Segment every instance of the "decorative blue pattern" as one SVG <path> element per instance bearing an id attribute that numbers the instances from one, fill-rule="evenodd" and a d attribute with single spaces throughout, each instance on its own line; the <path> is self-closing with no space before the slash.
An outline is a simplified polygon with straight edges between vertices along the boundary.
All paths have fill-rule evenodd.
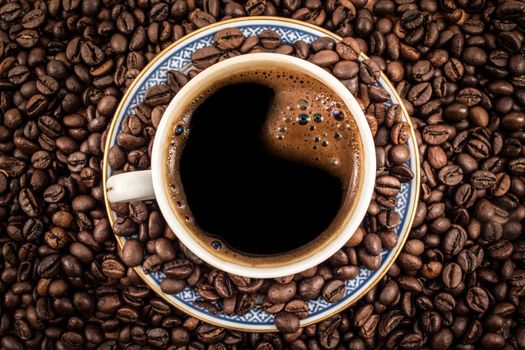
<path id="1" fill-rule="evenodd" d="M 271 29 L 276 31 L 281 35 L 283 43 L 292 44 L 298 40 L 303 40 L 308 43 L 325 35 L 318 30 L 292 23 L 267 19 L 269 20 L 246 20 L 233 24 L 229 24 L 215 27 L 191 37 L 184 42 L 171 49 L 169 53 L 162 59 L 156 62 L 140 80 L 129 95 L 117 119 L 117 124 L 112 135 L 109 135 L 111 144 L 115 144 L 117 136 L 120 132 L 124 117 L 133 114 L 134 107 L 143 100 L 145 91 L 151 86 L 164 83 L 168 70 L 179 70 L 186 71 L 191 68 L 190 63 L 191 55 L 195 50 L 212 44 L 214 33 L 226 27 L 235 27 L 239 29 L 247 36 L 256 35 L 266 29 Z M 189 287 L 177 294 L 169 296 L 174 303 L 184 310 L 189 310 L 193 314 L 228 327 L 244 328 L 248 330 L 265 329 L 274 329 L 273 316 L 257 308 L 251 310 L 243 316 L 218 314 L 213 314 L 205 309 L 195 305 L 194 301 L 200 298 L 193 289 Z M 374 272 L 361 266 L 358 276 L 352 280 L 346 281 L 346 290 L 344 298 L 336 304 L 329 304 L 321 298 L 308 302 L 309 317 L 302 321 L 310 323 L 331 313 L 332 309 L 351 302 L 356 298 L 360 291 L 368 287 L 375 277 L 383 271 L 394 256 L 395 250 L 385 250 L 381 253 L 382 259 L 382 267 Z M 416 203 L 415 192 L 416 180 L 410 183 L 402 184 L 395 210 L 400 214 L 401 222 L 396 231 L 400 242 L 408 233 L 408 217 Z M 416 149 L 412 139 L 408 143 L 411 153 L 411 159 L 407 165 L 416 173 L 415 169 L 416 165 L 414 160 Z M 148 274 L 151 283 L 158 286 L 165 276 L 161 272 Z M 390 88 L 382 80 L 378 83 L 392 95 Z M 390 100 L 386 104 L 400 103 L 400 101 Z M 111 176 L 111 168 L 107 173 Z"/>

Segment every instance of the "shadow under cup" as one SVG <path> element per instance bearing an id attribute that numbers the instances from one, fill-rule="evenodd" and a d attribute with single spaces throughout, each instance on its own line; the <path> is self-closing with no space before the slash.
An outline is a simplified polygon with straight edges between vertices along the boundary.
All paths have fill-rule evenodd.
<path id="1" fill-rule="evenodd" d="M 167 119 L 161 160 L 164 188 L 168 195 L 169 208 L 178 224 L 175 228 L 168 222 L 181 241 L 197 255 L 216 267 L 234 273 L 260 277 L 255 272 L 245 273 L 226 267 L 239 266 L 249 269 L 257 268 L 276 269 L 282 272 L 269 277 L 299 272 L 316 265 L 335 253 L 352 236 L 363 218 L 371 196 L 371 190 L 363 191 L 365 179 L 365 154 L 361 132 L 354 115 L 362 112 L 354 98 L 350 106 L 347 89 L 331 75 L 328 84 L 325 71 L 305 61 L 291 57 L 275 59 L 275 54 L 256 54 L 257 61 L 239 57 L 238 64 L 221 62 L 200 73 L 183 88 L 169 106 L 163 119 Z"/>

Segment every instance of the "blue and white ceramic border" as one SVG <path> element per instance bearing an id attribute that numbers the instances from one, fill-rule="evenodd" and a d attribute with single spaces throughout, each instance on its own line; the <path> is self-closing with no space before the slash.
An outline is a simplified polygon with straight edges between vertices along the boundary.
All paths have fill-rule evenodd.
<path id="1" fill-rule="evenodd" d="M 107 179 L 112 173 L 107 161 L 108 148 L 117 143 L 117 135 L 121 132 L 122 122 L 126 116 L 133 114 L 134 108 L 143 100 L 145 91 L 150 87 L 165 82 L 168 70 L 180 70 L 184 72 L 191 69 L 191 56 L 195 50 L 213 44 L 213 37 L 216 32 L 227 27 L 235 27 L 241 30 L 246 37 L 256 35 L 267 28 L 279 32 L 284 43 L 292 44 L 298 40 L 303 40 L 308 43 L 320 37 L 330 36 L 337 40 L 337 36 L 323 29 L 301 22 L 284 18 L 266 17 L 251 18 L 247 17 L 217 23 L 192 33 L 169 47 L 152 61 L 141 73 L 129 88 L 121 101 L 107 136 L 103 170 L 104 187 Z M 395 210 L 400 214 L 401 222 L 396 231 L 399 243 L 394 249 L 381 251 L 382 265 L 378 270 L 372 271 L 362 266 L 358 276 L 352 280 L 346 281 L 346 290 L 344 298 L 339 302 L 331 304 L 320 298 L 308 302 L 309 316 L 301 321 L 302 326 L 313 324 L 338 312 L 355 302 L 379 281 L 396 258 L 409 233 L 416 207 L 419 190 L 419 158 L 414 133 L 408 142 L 411 154 L 408 165 L 416 176 L 410 183 L 402 184 Z M 203 308 L 195 305 L 194 301 L 200 298 L 193 288 L 188 287 L 178 294 L 170 295 L 163 293 L 160 289 L 160 283 L 165 275 L 161 272 L 145 274 L 142 268 L 137 268 L 137 272 L 144 279 L 145 283 L 164 299 L 182 311 L 204 321 L 218 326 L 245 331 L 276 331 L 273 320 L 275 317 L 258 308 L 254 308 L 243 316 L 233 315 L 228 316 L 222 313 L 214 314 Z M 378 84 L 388 91 L 391 97 L 387 104 L 402 103 L 391 85 L 383 75 Z M 105 198 L 110 220 L 112 223 L 116 216 L 109 208 L 107 198 Z M 118 243 L 122 247 L 126 238 L 117 236 Z M 405 109 L 404 120 L 410 122 Z"/>

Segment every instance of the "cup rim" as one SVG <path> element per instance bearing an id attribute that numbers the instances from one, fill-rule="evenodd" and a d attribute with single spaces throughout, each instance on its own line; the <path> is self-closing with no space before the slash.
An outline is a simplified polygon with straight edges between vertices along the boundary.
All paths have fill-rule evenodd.
<path id="1" fill-rule="evenodd" d="M 273 53 L 256 53 L 237 56 L 217 63 L 202 71 L 182 88 L 169 103 L 158 126 L 152 149 L 151 166 L 155 196 L 160 209 L 167 223 L 178 238 L 190 251 L 209 264 L 227 272 L 243 276 L 255 278 L 274 278 L 298 273 L 319 264 L 329 258 L 349 240 L 358 228 L 369 206 L 375 184 L 376 172 L 376 163 L 375 146 L 371 132 L 363 111 L 355 98 L 345 86 L 331 74 L 310 62 L 296 57 Z M 301 260 L 279 266 L 266 267 L 241 265 L 222 259 L 202 247 L 179 221 L 169 202 L 167 185 L 163 173 L 163 153 L 166 141 L 169 135 L 169 127 L 177 116 L 174 112 L 185 99 L 187 92 L 196 86 L 206 81 L 209 76 L 230 70 L 232 66 L 249 63 L 254 64 L 276 60 L 292 65 L 301 70 L 307 72 L 338 94 L 352 114 L 360 134 L 363 155 L 361 163 L 362 167 L 360 175 L 361 188 L 357 195 L 353 210 L 352 215 L 343 225 L 338 236 L 333 239 L 315 254 Z"/>

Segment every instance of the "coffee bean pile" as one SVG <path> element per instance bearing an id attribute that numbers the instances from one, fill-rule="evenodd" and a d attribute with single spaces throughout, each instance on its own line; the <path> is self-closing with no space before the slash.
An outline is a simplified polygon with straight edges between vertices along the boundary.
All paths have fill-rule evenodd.
<path id="1" fill-rule="evenodd" d="M 525 113 L 524 3 L 520 1 L 460 0 L 246 0 L 150 0 L 59 0 L 37 1 L 13 0 L 0 3 L 0 295 L 0 347 L 7 349 L 226 349 L 337 349 L 394 348 L 525 349 L 523 289 L 525 285 L 523 222 L 525 218 Z M 246 334 L 217 328 L 180 314 L 146 288 L 132 269 L 119 256 L 103 206 L 100 179 L 101 142 L 122 93 L 148 61 L 174 40 L 211 22 L 246 15 L 280 15 L 317 24 L 346 37 L 352 37 L 396 86 L 413 118 L 422 158 L 422 192 L 411 237 L 386 277 L 353 307 L 320 323 L 288 334 Z M 147 153 L 133 152 L 132 164 L 147 168 Z M 280 328 L 291 325 L 287 312 L 276 318 Z M 378 125 L 376 139 L 392 132 L 386 125 Z M 155 130 L 139 123 L 144 132 Z M 172 238 L 161 231 L 158 238 Z M 126 209 L 139 212 L 144 206 Z"/>
<path id="2" fill-rule="evenodd" d="M 321 296 L 326 301 L 332 303 L 340 301 L 345 294 L 344 280 L 356 278 L 362 265 L 374 271 L 381 267 L 381 248 L 393 249 L 399 240 L 395 230 L 402 220 L 394 209 L 402 182 L 410 182 L 414 175 L 406 163 L 411 155 L 407 143 L 410 126 L 401 120 L 401 108 L 397 103 L 386 107 L 385 102 L 390 99 L 389 94 L 376 83 L 381 71 L 374 60 L 356 61 L 362 51 L 357 41 L 349 38 L 337 43 L 327 36 L 316 40 L 310 45 L 300 40 L 293 45 L 282 44 L 280 35 L 272 30 L 264 30 L 257 36 L 245 38 L 239 29 L 230 28 L 219 31 L 214 38 L 215 45 L 196 50 L 191 60 L 195 67 L 186 74 L 169 70 L 165 84 L 153 86 L 146 91 L 143 101 L 137 106 L 135 114 L 126 117 L 123 122 L 124 126 L 109 154 L 109 163 L 114 170 L 131 171 L 149 168 L 154 132 L 167 105 L 186 82 L 201 71 L 223 59 L 247 53 L 272 52 L 291 54 L 308 60 L 334 73 L 357 98 L 367 115 L 377 146 L 378 164 L 376 192 L 362 225 L 342 250 L 338 250 L 326 263 L 298 274 L 270 280 L 239 277 L 210 267 L 184 247 L 164 221 L 156 204 L 147 202 L 112 205 L 119 216 L 112 228 L 117 235 L 130 237 L 123 246 L 123 262 L 129 267 L 141 265 L 147 273 L 162 271 L 168 277 L 161 282 L 161 289 L 167 293 L 179 293 L 187 286 L 193 287 L 201 298 L 197 303 L 211 311 L 242 315 L 255 307 L 258 294 L 264 297 L 262 308 L 268 313 L 277 314 L 276 323 L 281 332 L 290 333 L 298 331 L 300 319 L 308 317 L 308 307 L 305 301 Z"/>

